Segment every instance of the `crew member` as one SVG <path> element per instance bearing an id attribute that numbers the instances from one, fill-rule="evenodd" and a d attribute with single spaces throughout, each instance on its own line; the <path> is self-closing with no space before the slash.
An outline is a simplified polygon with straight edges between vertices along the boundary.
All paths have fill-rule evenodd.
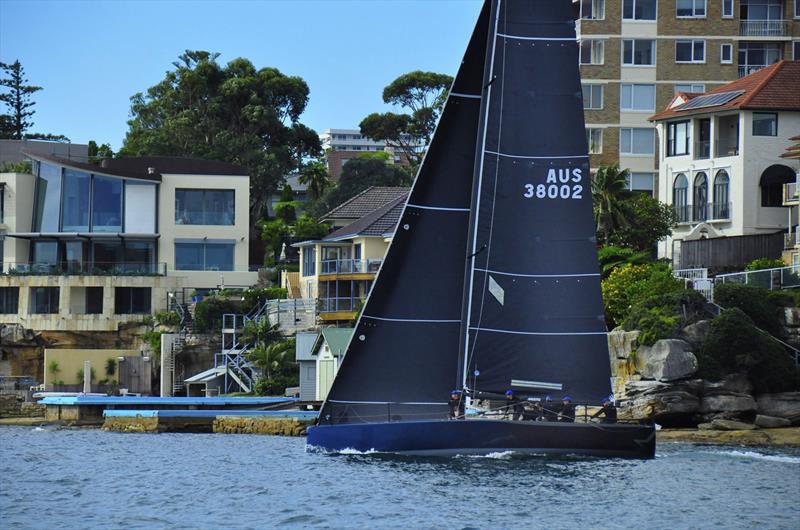
<path id="1" fill-rule="evenodd" d="M 556 405 L 554 404 L 550 395 L 547 395 L 544 402 L 543 407 L 543 421 L 557 421 L 557 414 Z"/>
<path id="2" fill-rule="evenodd" d="M 511 415 L 513 421 L 518 421 L 523 418 L 525 409 L 524 405 L 514 394 L 513 390 L 510 389 L 505 392 L 506 398 L 506 405 L 505 407 L 506 415 Z"/>
<path id="3" fill-rule="evenodd" d="M 596 418 L 602 415 L 604 416 L 601 423 L 617 423 L 617 410 L 613 402 L 613 396 L 608 396 L 603 399 L 602 404 L 602 408 L 593 414 L 591 418 Z"/>
<path id="4" fill-rule="evenodd" d="M 564 396 L 562 399 L 562 404 L 560 410 L 558 414 L 558 421 L 563 422 L 575 422 L 575 407 L 572 403 L 572 400 L 570 396 Z"/>
<path id="5" fill-rule="evenodd" d="M 450 419 L 464 419 L 465 411 L 465 404 L 461 390 L 455 389 L 451 391 L 448 403 L 450 416 Z"/>

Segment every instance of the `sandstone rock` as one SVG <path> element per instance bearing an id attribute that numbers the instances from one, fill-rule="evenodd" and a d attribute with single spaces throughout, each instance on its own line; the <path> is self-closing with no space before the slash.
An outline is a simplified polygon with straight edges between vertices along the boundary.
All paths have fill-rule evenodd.
<path id="1" fill-rule="evenodd" d="M 626 331 L 619 327 L 611 331 L 608 335 L 609 354 L 612 360 L 617 359 L 627 359 L 631 353 L 639 348 L 639 343 L 638 341 L 641 331 Z"/>
<path id="2" fill-rule="evenodd" d="M 800 421 L 800 392 L 784 392 L 786 393 L 764 394 L 757 397 L 757 410 L 759 414 L 767 416 L 773 416 L 788 419 L 793 422 Z"/>
<path id="3" fill-rule="evenodd" d="M 736 394 L 752 394 L 753 387 L 749 380 L 745 374 L 732 374 L 717 382 L 704 381 L 704 394 L 710 395 L 731 393 Z"/>
<path id="4" fill-rule="evenodd" d="M 635 358 L 635 365 L 638 372 L 646 379 L 652 379 L 660 381 L 672 381 L 687 378 L 697 371 L 698 364 L 695 355 L 690 351 L 691 347 L 688 342 L 678 339 L 665 339 L 657 341 L 653 346 L 639 346 Z"/>
<path id="5" fill-rule="evenodd" d="M 703 320 L 685 327 L 681 333 L 681 338 L 689 343 L 695 349 L 699 348 L 703 343 L 710 329 L 710 320 Z"/>
<path id="6" fill-rule="evenodd" d="M 713 430 L 714 428 L 712 424 L 713 423 L 701 423 L 696 426 L 700 430 Z"/>
<path id="7" fill-rule="evenodd" d="M 788 307 L 784 309 L 784 314 L 783 314 L 785 325 L 788 327 L 800 327 L 800 308 L 794 307 Z"/>
<path id="8" fill-rule="evenodd" d="M 755 421 L 755 425 L 762 428 L 773 428 L 788 427 L 791 423 L 788 419 L 762 415 L 758 414 L 760 415 L 756 415 Z"/>
<path id="9" fill-rule="evenodd" d="M 721 419 L 716 419 L 711 422 L 712 429 L 717 430 L 733 431 L 738 430 L 751 430 L 756 428 L 754 425 L 746 423 L 731 420 Z"/>
<path id="10" fill-rule="evenodd" d="M 619 408 L 619 416 L 623 419 L 653 419 L 663 425 L 673 426 L 693 424 L 690 420 L 699 409 L 699 395 L 702 390 L 702 380 L 691 380 L 673 384 L 668 384 L 655 381 L 631 381 L 626 384 Z"/>
<path id="11" fill-rule="evenodd" d="M 733 413 L 752 412 L 756 410 L 756 403 L 754 398 L 747 394 L 722 394 L 720 395 L 705 395 L 701 397 L 698 411 L 702 413 L 717 412 L 726 412 Z"/>

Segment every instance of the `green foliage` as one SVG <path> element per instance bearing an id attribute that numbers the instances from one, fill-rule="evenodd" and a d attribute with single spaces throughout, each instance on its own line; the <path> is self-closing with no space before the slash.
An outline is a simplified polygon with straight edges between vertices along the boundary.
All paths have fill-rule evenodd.
<path id="1" fill-rule="evenodd" d="M 725 308 L 737 308 L 744 312 L 758 327 L 776 336 L 780 336 L 784 334 L 780 318 L 781 304 L 782 298 L 775 296 L 770 296 L 770 291 L 764 288 L 748 285 L 732 283 L 724 283 L 716 286 L 714 292 L 715 302 Z"/>
<path id="2" fill-rule="evenodd" d="M 49 373 L 53 376 L 57 376 L 60 372 L 61 371 L 59 363 L 55 360 L 51 360 L 48 364 L 48 369 Z"/>
<path id="3" fill-rule="evenodd" d="M 211 296 L 203 299 L 195 305 L 195 309 L 194 320 L 196 329 L 201 332 L 211 332 L 221 329 L 223 315 L 229 313 L 241 313 L 241 302 L 215 296 Z"/>
<path id="4" fill-rule="evenodd" d="M 297 220 L 294 227 L 294 238 L 301 240 L 313 240 L 320 239 L 328 233 L 329 229 L 328 225 L 323 223 L 319 223 L 311 217 L 307 215 L 301 215 Z"/>
<path id="5" fill-rule="evenodd" d="M 320 198 L 323 194 L 333 183 L 330 178 L 326 164 L 320 160 L 314 160 L 305 164 L 300 170 L 298 180 L 300 183 L 307 186 L 310 197 L 313 200 Z"/>
<path id="6" fill-rule="evenodd" d="M 10 162 L 6 162 L 0 165 L 0 173 L 17 173 L 32 174 L 32 166 L 30 161 L 23 161 L 14 163 Z"/>
<path id="7" fill-rule="evenodd" d="M 255 288 L 245 290 L 242 294 L 243 301 L 242 302 L 241 311 L 245 314 L 262 305 L 268 300 L 277 299 L 285 299 L 288 297 L 288 293 L 287 289 L 278 287 L 274 287 L 265 289 Z"/>
<path id="8" fill-rule="evenodd" d="M 283 243 L 289 240 L 291 236 L 291 227 L 282 219 L 275 219 L 261 223 L 261 238 L 266 242 L 265 261 L 265 265 L 272 266 L 277 262 Z"/>
<path id="9" fill-rule="evenodd" d="M 309 88 L 301 77 L 285 75 L 274 67 L 256 69 L 248 59 L 238 58 L 223 66 L 217 62 L 218 53 L 187 50 L 166 74 L 164 79 L 143 93 L 137 93 L 131 99 L 131 118 L 121 154 L 127 156 L 155 155 L 186 156 L 227 161 L 243 166 L 250 176 L 251 219 L 261 219 L 266 213 L 266 199 L 284 180 L 284 176 L 299 168 L 303 159 L 321 155 L 320 140 L 315 132 L 298 121 L 309 100 Z"/>
<path id="10" fill-rule="evenodd" d="M 177 312 L 173 311 L 166 311 L 164 312 L 157 312 L 154 316 L 155 322 L 162 326 L 167 327 L 177 327 L 180 323 L 180 316 Z"/>
<path id="11" fill-rule="evenodd" d="M 107 358 L 105 366 L 105 375 L 109 376 L 109 377 L 113 376 L 116 372 L 117 368 L 117 360 L 113 358 Z"/>
<path id="12" fill-rule="evenodd" d="M 114 154 L 110 144 L 106 143 L 98 146 L 95 140 L 90 140 L 88 143 L 88 162 L 94 164 L 99 164 L 104 159 L 109 158 L 113 158 Z"/>
<path id="13" fill-rule="evenodd" d="M 738 308 L 725 310 L 712 321 L 709 333 L 698 355 L 699 374 L 705 379 L 718 380 L 731 373 L 746 373 L 753 384 L 756 394 L 788 391 L 796 388 L 798 377 L 797 371 L 791 358 L 779 343 L 755 329 L 753 320 Z"/>
<path id="14" fill-rule="evenodd" d="M 364 152 L 358 155 L 359 158 L 364 158 L 381 160 L 388 163 L 392 160 L 391 154 L 386 151 L 372 151 L 368 152 Z"/>
<path id="15" fill-rule="evenodd" d="M 274 207 L 276 218 L 283 221 L 288 224 L 293 223 L 296 219 L 296 212 L 301 203 L 297 201 L 290 201 L 286 202 L 277 202 Z"/>
<path id="16" fill-rule="evenodd" d="M 601 247 L 598 251 L 598 258 L 603 278 L 607 278 L 613 270 L 627 264 L 632 264 L 639 265 L 648 263 L 653 261 L 648 252 L 637 251 L 630 248 L 610 245 Z"/>
<path id="17" fill-rule="evenodd" d="M 612 271 L 608 278 L 602 281 L 601 285 L 606 317 L 612 326 L 622 322 L 627 316 L 634 305 L 651 297 L 684 290 L 684 286 L 682 282 L 674 278 L 668 266 L 660 263 L 654 263 L 645 265 L 625 265 Z"/>
<path id="18" fill-rule="evenodd" d="M 14 63 L 6 63 L 0 62 L 0 86 L 6 90 L 0 94 L 0 102 L 5 104 L 7 113 L 0 114 L 0 138 L 6 138 L 19 140 L 24 138 L 26 130 L 33 125 L 31 118 L 35 112 L 32 108 L 35 104 L 31 96 L 36 92 L 42 90 L 42 87 L 29 85 L 23 67 L 17 59 Z"/>
<path id="19" fill-rule="evenodd" d="M 160 355 L 161 351 L 161 337 L 162 333 L 158 331 L 149 330 L 142 334 L 142 338 L 143 342 L 147 345 L 151 353 L 156 355 Z"/>
<path id="20" fill-rule="evenodd" d="M 620 170 L 619 165 L 615 163 L 609 166 L 600 166 L 591 182 L 593 205 L 597 231 L 603 243 L 609 244 L 612 232 L 620 228 L 630 227 L 629 215 L 624 203 L 629 194 L 627 180 L 629 176 L 629 169 Z"/>
<path id="21" fill-rule="evenodd" d="M 286 387 L 299 385 L 299 367 L 294 361 L 295 339 L 290 339 L 285 341 L 268 342 L 262 342 L 248 352 L 248 358 L 256 367 L 260 369 L 263 375 L 256 383 L 255 392 L 261 395 L 270 395 L 283 394 Z"/>
<path id="22" fill-rule="evenodd" d="M 76 376 L 77 380 L 82 384 L 84 380 L 84 373 L 85 373 L 83 368 L 82 368 L 77 371 Z M 91 367 L 90 372 L 90 382 L 94 382 L 96 379 L 96 371 L 94 367 Z"/>
<path id="23" fill-rule="evenodd" d="M 627 314 L 621 325 L 626 330 L 641 330 L 640 343 L 650 346 L 658 340 L 677 336 L 683 327 L 701 320 L 704 313 L 705 298 L 697 291 L 685 289 L 649 297 L 635 304 Z"/>
<path id="24" fill-rule="evenodd" d="M 661 203 L 648 195 L 640 193 L 634 193 L 624 200 L 622 208 L 625 212 L 623 216 L 631 222 L 616 227 L 609 233 L 608 240 L 614 244 L 650 254 L 654 253 L 657 242 L 670 235 L 677 222 L 677 214 L 671 205 Z"/>
<path id="25" fill-rule="evenodd" d="M 779 259 L 765 258 L 760 258 L 750 262 L 745 268 L 746 271 L 754 271 L 768 269 L 787 267 L 783 261 Z"/>

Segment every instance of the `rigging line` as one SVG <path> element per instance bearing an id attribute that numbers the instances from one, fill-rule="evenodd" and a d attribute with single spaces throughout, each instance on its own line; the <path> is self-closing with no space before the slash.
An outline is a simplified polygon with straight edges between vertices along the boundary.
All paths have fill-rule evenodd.
<path id="1" fill-rule="evenodd" d="M 364 314 L 362 318 L 365 318 L 382 321 L 397 322 L 428 323 L 461 323 L 461 319 L 418 319 L 398 318 L 378 317 Z"/>
<path id="2" fill-rule="evenodd" d="M 455 92 L 450 92 L 449 95 L 450 96 L 465 98 L 470 99 L 481 99 L 481 95 L 479 94 L 471 94 Z"/>
<path id="3" fill-rule="evenodd" d="M 329 401 L 333 403 L 352 404 L 360 404 L 399 405 L 447 405 L 447 402 L 413 402 L 381 401 L 368 401 L 346 400 L 336 400 L 330 399 Z"/>
<path id="4" fill-rule="evenodd" d="M 566 274 L 526 274 L 518 273 L 502 272 L 495 270 L 480 268 L 476 268 L 475 270 L 493 274 L 508 276 L 520 277 L 543 278 L 555 278 L 578 277 L 597 277 L 601 275 L 598 273 L 588 273 Z"/>
<path id="5" fill-rule="evenodd" d="M 541 159 L 545 160 L 556 159 L 573 159 L 588 158 L 588 155 L 559 155 L 539 156 L 517 155 L 505 153 L 494 151 L 487 150 L 484 152 L 501 157 L 513 158 L 522 159 Z"/>
<path id="6" fill-rule="evenodd" d="M 417 204 L 407 203 L 406 207 L 418 208 L 416 209 L 432 210 L 441 211 L 464 212 L 469 212 L 471 208 L 459 208 L 449 207 L 427 206 L 419 205 Z"/>
<path id="7" fill-rule="evenodd" d="M 494 63 L 496 52 L 496 38 L 492 41 L 489 75 L 492 79 L 484 88 L 486 92 L 485 109 L 483 117 L 483 128 L 481 142 L 480 164 L 478 172 L 477 193 L 474 225 L 471 227 L 473 232 L 471 267 L 467 300 L 467 311 L 465 324 L 464 363 L 462 377 L 462 387 L 467 388 L 470 355 L 469 342 L 470 334 L 468 329 L 471 318 L 475 261 L 474 257 L 476 253 L 477 241 L 477 226 L 480 215 L 480 204 L 487 132 L 488 128 L 488 118 L 492 92 L 492 85 L 495 79 L 494 74 Z M 498 0 L 493 30 L 496 34 L 498 29 L 500 10 L 503 0 Z"/>
<path id="8" fill-rule="evenodd" d="M 473 258 L 485 250 L 486 250 L 487 246 L 485 243 L 482 247 L 475 252 L 467 256 L 467 259 Z M 473 271 L 476 270 L 473 266 Z"/>
<path id="9" fill-rule="evenodd" d="M 607 335 L 607 331 L 577 332 L 533 332 L 523 331 L 507 330 L 492 328 L 485 328 L 476 326 L 468 328 L 471 330 L 478 331 L 483 331 L 499 333 L 523 335 L 548 336 L 573 336 L 596 335 Z"/>
<path id="10" fill-rule="evenodd" d="M 492 202 L 489 231 L 487 242 L 481 250 L 487 249 L 486 264 L 490 262 L 495 210 L 496 204 L 500 157 L 496 157 L 492 195 Z M 498 149 L 501 144 L 504 101 L 507 47 L 504 46 L 502 54 L 502 73 L 503 79 L 500 91 L 497 142 Z M 482 290 L 478 316 L 478 327 L 481 324 L 484 310 L 488 279 L 488 275 L 485 275 Z M 471 360 L 474 356 L 479 330 L 476 330 L 475 338 L 465 360 L 464 374 L 465 380 Z M 507 7 L 503 4 L 504 14 L 504 32 L 507 26 Z M 467 345 L 469 345 L 470 316 L 466 322 L 467 330 Z M 471 285 L 475 272 L 475 259 L 473 258 L 472 262 Z M 484 135 L 484 141 L 482 153 L 486 153 L 486 135 Z M 487 104 L 486 124 L 488 121 L 489 108 Z M 477 225 L 478 219 L 476 219 L 475 233 L 477 237 Z M 492 61 L 494 61 L 494 52 L 496 48 L 493 48 Z M 470 292 L 470 302 L 474 293 Z M 494 31 L 497 35 L 497 25 Z M 481 190 L 479 186 L 479 198 Z M 498 16 L 500 7 L 498 5 Z M 494 63 L 492 62 L 492 70 Z"/>
<path id="11" fill-rule="evenodd" d="M 519 40 L 536 41 L 569 41 L 576 42 L 578 38 L 574 37 L 531 37 L 515 35 L 511 35 L 503 33 L 498 33 L 497 36 L 505 38 L 515 39 Z"/>

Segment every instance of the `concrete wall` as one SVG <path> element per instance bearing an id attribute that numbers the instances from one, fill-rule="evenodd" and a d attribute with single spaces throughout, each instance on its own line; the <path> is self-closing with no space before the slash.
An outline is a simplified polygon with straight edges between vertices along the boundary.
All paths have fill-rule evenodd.
<path id="1" fill-rule="evenodd" d="M 88 158 L 88 146 L 84 144 L 77 144 L 51 141 L 31 140 L 5 140 L 0 140 L 0 165 L 7 162 L 15 163 L 27 160 L 21 153 L 22 150 L 42 154 L 52 155 L 81 162 L 86 162 Z"/>
<path id="2" fill-rule="evenodd" d="M 138 350 L 87 349 L 68 349 L 46 348 L 44 352 L 44 364 L 45 368 L 44 383 L 47 387 L 53 386 L 55 380 L 61 380 L 65 384 L 83 384 L 77 377 L 78 371 L 83 369 L 85 360 L 89 360 L 95 372 L 94 384 L 103 379 L 111 379 L 118 381 L 119 367 L 117 357 L 136 356 L 141 355 Z M 111 377 L 105 373 L 107 359 L 114 359 L 118 363 L 114 373 Z M 57 374 L 52 373 L 50 364 L 54 361 L 58 363 L 59 369 Z"/>
<path id="3" fill-rule="evenodd" d="M 29 174 L 17 173 L 0 173 L 0 181 L 6 185 L 3 191 L 4 197 L 4 209 L 3 222 L 0 226 L 0 232 L 26 232 L 31 231 L 35 177 Z M 4 245 L 2 256 L 3 260 L 3 270 L 13 267 L 13 263 L 20 262 L 27 262 L 29 257 L 29 244 L 26 240 L 6 237 L 0 244 Z"/>

